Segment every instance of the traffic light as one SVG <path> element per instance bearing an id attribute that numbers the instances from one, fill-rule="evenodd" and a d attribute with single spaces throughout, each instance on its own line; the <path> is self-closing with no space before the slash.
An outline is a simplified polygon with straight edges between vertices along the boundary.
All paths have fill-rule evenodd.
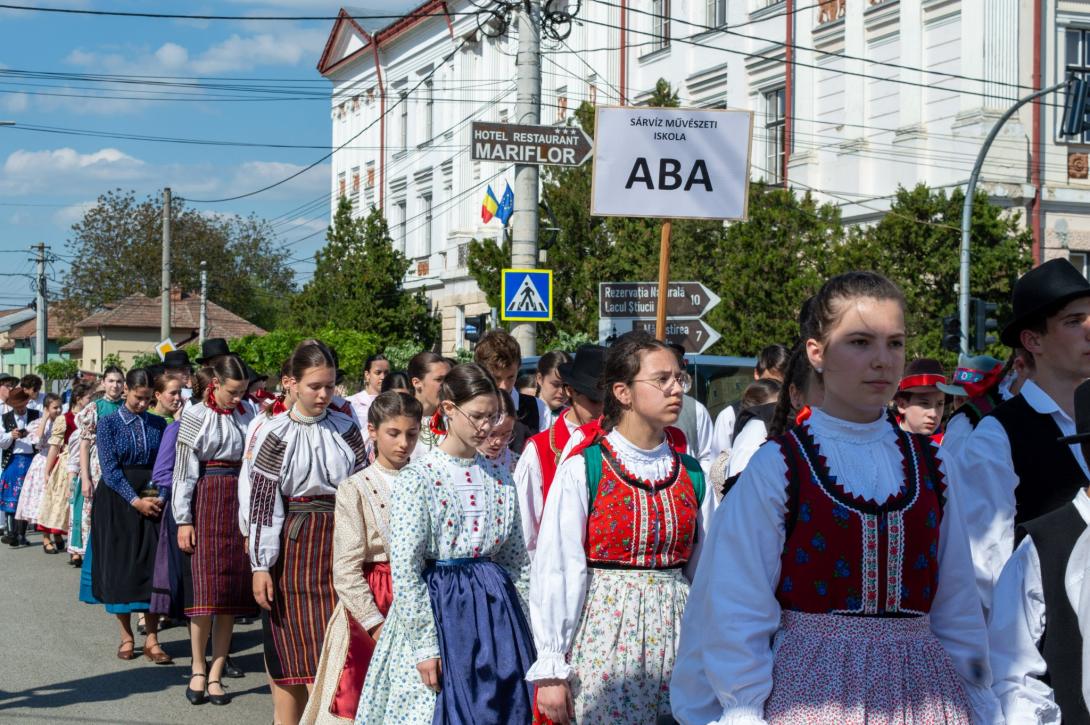
<path id="1" fill-rule="evenodd" d="M 1078 139 L 1085 131 L 1090 130 L 1090 88 L 1090 84 L 1084 76 L 1072 74 L 1068 79 L 1061 128 L 1061 135 Z"/>
<path id="2" fill-rule="evenodd" d="M 954 352 L 959 352 L 961 343 L 961 329 L 959 317 L 956 315 L 951 315 L 943 318 L 942 325 L 942 348 Z"/>
<path id="3" fill-rule="evenodd" d="M 988 346 L 997 342 L 997 337 L 988 333 L 998 332 L 998 322 L 995 316 L 998 307 L 997 303 L 990 303 L 978 298 L 971 298 L 971 316 L 973 332 L 973 347 L 976 352 L 983 352 Z"/>
<path id="4" fill-rule="evenodd" d="M 466 341 L 474 343 L 478 342 L 483 336 L 487 328 L 490 315 L 487 312 L 479 315 L 466 317 L 465 322 L 464 336 Z"/>

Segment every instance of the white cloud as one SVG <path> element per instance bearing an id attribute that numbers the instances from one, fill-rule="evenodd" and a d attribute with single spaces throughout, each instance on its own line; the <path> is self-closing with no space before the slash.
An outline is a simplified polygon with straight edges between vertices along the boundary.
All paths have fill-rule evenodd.
<path id="1" fill-rule="evenodd" d="M 172 42 L 168 42 L 161 46 L 154 54 L 155 57 L 161 65 L 167 68 L 179 68 L 185 66 L 189 59 L 187 50 L 183 47 Z"/>
<path id="2" fill-rule="evenodd" d="M 43 192 L 55 193 L 59 190 L 72 194 L 98 193 L 118 184 L 131 185 L 148 178 L 149 169 L 145 162 L 113 148 L 105 148 L 89 153 L 81 153 L 68 147 L 49 150 L 16 150 L 6 158 L 0 170 L 0 195 L 20 196 L 39 195 Z"/>
<path id="3" fill-rule="evenodd" d="M 15 93 L 5 93 L 0 96 L 0 110 L 10 113 L 18 113 L 25 112 L 29 106 L 29 96 L 21 92 Z"/>
<path id="4" fill-rule="evenodd" d="M 53 220 L 57 226 L 66 228 L 71 226 L 82 219 L 87 210 L 93 208 L 97 203 L 93 201 L 86 201 L 66 206 L 54 213 Z"/>

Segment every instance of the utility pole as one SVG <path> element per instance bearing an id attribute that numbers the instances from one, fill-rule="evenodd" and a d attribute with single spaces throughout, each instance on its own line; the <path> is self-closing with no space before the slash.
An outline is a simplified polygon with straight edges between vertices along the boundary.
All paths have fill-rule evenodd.
<path id="1" fill-rule="evenodd" d="M 171 243 L 171 189 L 167 186 L 163 191 L 162 247 L 161 284 L 162 288 L 161 299 L 161 327 L 160 336 L 161 340 L 167 340 L 171 334 L 171 274 L 170 265 Z"/>
<path id="2" fill-rule="evenodd" d="M 540 124 L 541 68 L 540 39 L 541 0 L 525 0 L 519 7 L 517 14 L 519 43 L 516 61 L 517 81 L 516 124 L 536 125 Z M 535 164 L 515 164 L 514 203 L 511 264 L 512 268 L 536 268 L 538 264 L 539 169 Z M 536 354 L 536 331 L 534 323 L 519 322 L 512 325 L 512 335 L 519 344 L 524 357 Z"/>
<path id="3" fill-rule="evenodd" d="M 199 339 L 198 344 L 203 346 L 207 329 L 207 276 L 206 261 L 202 260 L 200 264 L 200 285 L 201 283 L 200 294 L 199 323 Z"/>
<path id="4" fill-rule="evenodd" d="M 45 266 L 46 262 L 46 246 L 43 242 L 33 247 L 37 252 L 36 260 L 37 264 L 36 330 L 35 339 L 35 366 L 47 363 L 47 338 L 48 322 L 46 276 Z"/>

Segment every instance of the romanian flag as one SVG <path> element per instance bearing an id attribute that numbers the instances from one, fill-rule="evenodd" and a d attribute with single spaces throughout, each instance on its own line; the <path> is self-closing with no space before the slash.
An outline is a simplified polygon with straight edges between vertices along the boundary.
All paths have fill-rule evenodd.
<path id="1" fill-rule="evenodd" d="M 495 196 L 490 184 L 487 188 L 486 195 L 482 203 L 481 214 L 483 223 L 488 223 L 495 215 L 499 207 L 499 203 Z"/>

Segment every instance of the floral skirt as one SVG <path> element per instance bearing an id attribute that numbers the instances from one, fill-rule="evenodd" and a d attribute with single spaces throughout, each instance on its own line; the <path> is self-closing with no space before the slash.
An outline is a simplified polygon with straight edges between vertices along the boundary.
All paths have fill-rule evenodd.
<path id="1" fill-rule="evenodd" d="M 35 456 L 31 454 L 20 454 L 12 454 L 11 460 L 0 475 L 0 512 L 15 514 L 27 473 Z"/>
<path id="2" fill-rule="evenodd" d="M 816 725 L 833 722 L 841 725 L 946 724 L 969 725 L 972 721 L 970 704 L 948 655 L 931 631 L 929 617 L 891 618 L 859 617 L 785 611 L 776 641 L 772 691 L 765 705 L 765 717 L 770 725 Z"/>
<path id="3" fill-rule="evenodd" d="M 37 521 L 39 529 L 55 534 L 65 534 L 69 530 L 71 485 L 73 476 L 78 479 L 78 474 L 69 471 L 66 465 L 67 455 L 63 454 L 48 477 L 44 496 L 38 514 Z"/>
<path id="4" fill-rule="evenodd" d="M 40 453 L 35 456 L 28 469 L 19 496 L 15 514 L 16 519 L 33 523 L 38 520 L 39 513 L 46 488 L 47 477 L 46 472 L 46 455 Z"/>
<path id="5" fill-rule="evenodd" d="M 581 725 L 646 725 L 671 714 L 669 686 L 681 630 L 681 621 L 690 588 L 680 569 L 644 570 L 591 568 L 585 606 L 575 634 L 570 657 L 573 674 L 570 681 L 576 713 L 575 722 Z"/>

